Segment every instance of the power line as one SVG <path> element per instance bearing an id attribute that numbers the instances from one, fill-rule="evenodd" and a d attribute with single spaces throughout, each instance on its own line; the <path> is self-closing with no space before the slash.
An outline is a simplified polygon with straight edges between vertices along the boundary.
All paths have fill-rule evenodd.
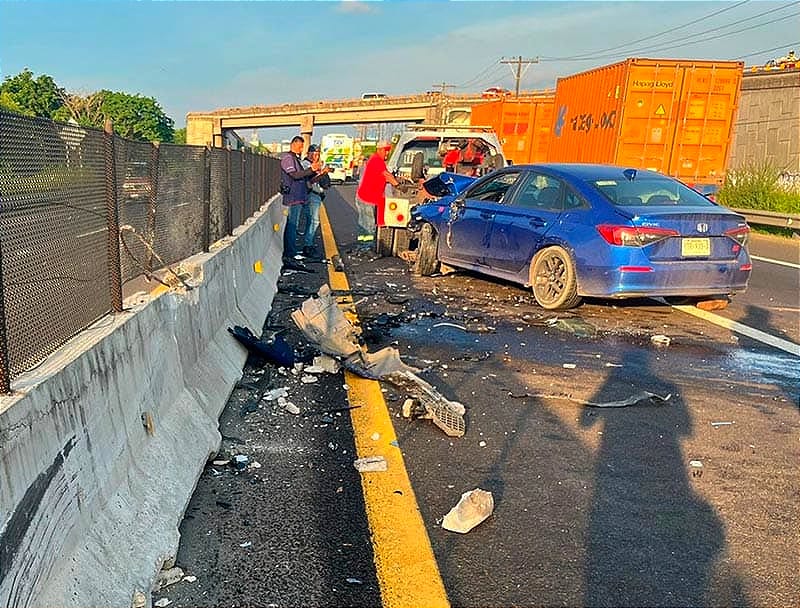
<path id="1" fill-rule="evenodd" d="M 593 59 L 596 54 L 601 53 L 606 53 L 610 51 L 619 49 L 656 38 L 694 24 L 708 19 L 738 7 L 750 1 L 744 0 L 736 4 L 713 12 L 709 14 L 693 20 L 652 35 L 612 47 L 578 55 L 567 57 L 541 57 L 545 61 L 561 61 L 583 59 L 581 58 Z"/>
<path id="2" fill-rule="evenodd" d="M 748 54 L 737 57 L 734 59 L 744 59 L 750 57 L 756 56 L 761 54 L 789 48 L 800 45 L 800 41 L 796 41 L 792 42 L 788 42 L 784 44 L 774 47 L 768 49 L 764 49 L 757 51 L 752 52 Z"/>
<path id="3" fill-rule="evenodd" d="M 800 1 L 796 1 L 791 3 L 764 11 L 752 16 L 736 20 L 723 25 L 658 43 L 654 46 L 642 47 L 604 55 L 584 56 L 574 56 L 574 58 L 562 58 L 561 61 L 581 61 L 601 59 L 617 58 L 626 54 L 631 55 L 649 53 L 678 48 L 716 39 L 768 25 L 796 15 L 795 14 L 783 15 L 775 19 L 730 32 L 707 38 L 708 34 L 720 31 L 756 19 L 760 17 L 798 5 Z M 701 41 L 692 40 L 699 37 L 703 37 Z M 555 59 L 547 59 L 552 62 Z"/>
<path id="4" fill-rule="evenodd" d="M 500 60 L 496 59 L 486 67 L 482 70 L 475 76 L 469 80 L 456 86 L 456 88 L 464 88 L 471 85 L 476 81 L 480 80 L 486 73 L 494 67 L 496 67 L 499 65 L 499 61 Z"/>
<path id="5" fill-rule="evenodd" d="M 502 64 L 498 63 L 495 67 L 494 71 L 489 74 L 482 80 L 474 84 L 473 87 L 478 88 L 482 88 L 490 84 L 496 84 L 496 80 L 500 72 L 504 71 L 504 68 Z"/>
<path id="6" fill-rule="evenodd" d="M 596 55 L 590 60 L 607 59 L 615 59 L 620 57 L 656 53 L 667 50 L 676 49 L 712 41 L 754 29 L 760 28 L 795 16 L 800 15 L 800 12 L 795 12 L 767 21 L 729 32 L 722 33 L 715 36 L 707 36 L 708 33 L 729 27 L 747 21 L 747 19 L 723 26 L 702 32 L 700 32 L 683 37 L 678 44 L 672 44 L 679 40 L 666 41 L 657 45 L 649 47 L 643 47 L 636 49 L 630 49 L 622 53 L 617 53 L 605 55 Z M 795 2 L 780 8 L 783 9 L 800 3 L 800 2 Z M 575 61 L 586 61 L 591 59 L 576 59 Z M 773 12 L 781 9 L 774 9 L 766 12 Z M 698 37 L 703 37 L 699 40 L 691 40 Z"/>
<path id="7" fill-rule="evenodd" d="M 649 49 L 645 49 L 646 52 L 657 52 L 699 44 L 734 35 L 736 34 L 755 29 L 781 21 L 787 18 L 800 15 L 800 11 L 788 14 L 759 24 L 755 24 L 747 27 L 709 37 L 704 37 L 701 39 L 688 42 L 684 41 L 679 44 L 670 44 L 653 47 Z M 704 32 L 688 37 L 693 38 L 702 35 L 708 32 Z M 635 53 L 641 51 L 633 51 Z M 799 4 L 800 2 L 794 3 Z"/>

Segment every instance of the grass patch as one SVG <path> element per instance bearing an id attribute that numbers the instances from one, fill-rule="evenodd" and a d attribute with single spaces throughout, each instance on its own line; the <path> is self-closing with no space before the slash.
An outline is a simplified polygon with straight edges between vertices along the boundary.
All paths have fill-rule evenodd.
<path id="1" fill-rule="evenodd" d="M 782 171 L 769 163 L 759 163 L 743 169 L 729 171 L 725 182 L 719 191 L 717 200 L 723 205 L 728 207 L 769 211 L 780 213 L 795 214 L 800 213 L 800 186 L 796 183 L 791 183 L 781 177 Z"/>

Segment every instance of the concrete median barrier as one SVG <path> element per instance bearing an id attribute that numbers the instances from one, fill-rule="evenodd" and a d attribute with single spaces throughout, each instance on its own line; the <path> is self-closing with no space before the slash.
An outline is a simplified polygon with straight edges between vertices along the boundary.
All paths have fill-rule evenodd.
<path id="1" fill-rule="evenodd" d="M 102 319 L 47 359 L 40 367 L 14 381 L 15 394 L 0 398 L 0 606 L 11 608 L 57 606 L 130 606 L 134 592 L 141 591 L 147 596 L 158 569 L 178 550 L 178 526 L 207 459 L 219 446 L 218 417 L 239 377 L 247 352 L 227 332 L 227 326 L 244 325 L 258 332 L 263 324 L 276 291 L 281 262 L 284 213 L 277 195 L 233 235 L 213 245 L 212 251 L 186 260 L 181 266 L 192 275 L 193 289 L 176 288 L 156 296 L 144 294 L 127 299 L 125 313 Z"/>

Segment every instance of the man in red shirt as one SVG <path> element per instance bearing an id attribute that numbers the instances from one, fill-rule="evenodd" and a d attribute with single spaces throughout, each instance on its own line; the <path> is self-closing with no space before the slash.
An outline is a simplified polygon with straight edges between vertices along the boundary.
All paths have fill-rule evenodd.
<path id="1" fill-rule="evenodd" d="M 444 156 L 443 161 L 443 165 L 446 172 L 455 172 L 457 165 L 460 161 L 461 157 L 461 151 L 456 144 L 451 144 L 450 148 Z"/>
<path id="2" fill-rule="evenodd" d="M 369 245 L 375 238 L 376 226 L 385 226 L 383 215 L 385 200 L 385 188 L 387 183 L 397 186 L 400 182 L 387 170 L 386 161 L 392 145 L 386 141 L 378 141 L 376 152 L 369 159 L 363 169 L 361 179 L 356 194 L 356 202 L 358 213 L 359 234 L 358 238 L 359 242 Z"/>

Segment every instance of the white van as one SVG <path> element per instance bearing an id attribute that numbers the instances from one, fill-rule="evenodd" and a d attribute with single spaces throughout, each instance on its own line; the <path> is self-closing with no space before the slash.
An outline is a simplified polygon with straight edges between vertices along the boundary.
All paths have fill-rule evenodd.
<path id="1" fill-rule="evenodd" d="M 362 100 L 374 100 L 387 98 L 387 95 L 383 93 L 363 93 L 361 97 Z"/>

